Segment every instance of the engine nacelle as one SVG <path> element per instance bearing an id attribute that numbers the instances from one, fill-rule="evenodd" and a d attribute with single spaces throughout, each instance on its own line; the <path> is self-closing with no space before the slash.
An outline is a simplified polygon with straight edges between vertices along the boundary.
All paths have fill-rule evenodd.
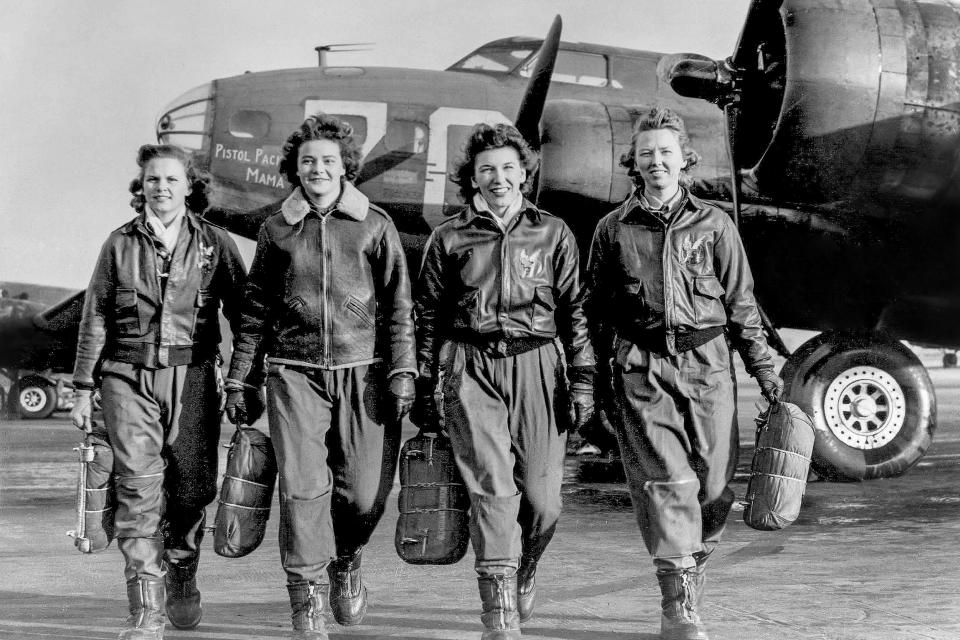
<path id="1" fill-rule="evenodd" d="M 734 144 L 739 166 L 752 169 L 760 194 L 784 201 L 823 203 L 862 194 L 883 198 L 929 201 L 940 196 L 960 178 L 958 143 L 960 131 L 960 4 L 945 0 L 846 0 L 837 3 L 818 0 L 785 0 L 778 6 L 769 2 L 748 18 L 741 40 L 751 51 L 756 47 L 756 68 L 751 57 L 743 75 Z"/>

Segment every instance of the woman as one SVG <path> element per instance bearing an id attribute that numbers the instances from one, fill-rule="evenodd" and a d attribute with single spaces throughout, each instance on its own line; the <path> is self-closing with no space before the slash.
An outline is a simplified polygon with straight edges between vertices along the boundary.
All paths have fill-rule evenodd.
<path id="1" fill-rule="evenodd" d="M 227 386 L 227 409 L 233 419 L 242 419 L 244 382 L 258 346 L 266 339 L 268 418 L 280 474 L 280 543 L 296 638 L 326 638 L 323 615 L 328 597 L 328 585 L 321 580 L 325 569 L 329 577 L 329 603 L 335 618 L 342 625 L 360 624 L 366 609 L 366 591 L 360 576 L 361 551 L 382 515 L 396 468 L 401 420 L 414 400 L 415 352 L 409 277 L 397 229 L 387 214 L 373 204 L 350 183 L 359 170 L 360 153 L 349 124 L 329 115 L 310 116 L 285 142 L 280 169 L 295 190 L 261 228 Z"/>
<path id="2" fill-rule="evenodd" d="M 536 564 L 553 536 L 561 509 L 560 493 L 566 440 L 566 416 L 557 410 L 565 393 L 562 357 L 554 341 L 560 335 L 569 366 L 576 426 L 584 425 L 591 418 L 594 360 L 580 298 L 578 248 L 572 233 L 563 221 L 536 207 L 522 196 L 531 186 L 539 159 L 513 126 L 478 124 L 466 143 L 465 154 L 454 177 L 468 206 L 435 229 L 427 244 L 416 296 L 420 373 L 418 405 L 429 416 L 434 382 L 443 373 L 443 411 L 458 465 L 471 497 L 471 537 L 475 553 L 486 640 L 520 637 L 519 624 L 533 616 Z"/>
<path id="3" fill-rule="evenodd" d="M 719 542 L 735 495 L 730 486 L 737 460 L 735 385 L 727 339 L 737 348 L 748 372 L 756 378 L 765 397 L 773 403 L 784 385 L 775 372 L 753 292 L 753 278 L 737 229 L 725 212 L 694 197 L 686 188 L 698 156 L 690 147 L 683 120 L 670 109 L 655 107 L 636 121 L 630 148 L 621 160 L 638 186 L 634 194 L 599 222 L 592 244 L 588 269 L 587 309 L 597 351 L 612 362 L 614 410 L 623 463 L 642 536 L 653 560 L 662 595 L 661 636 L 662 640 L 705 640 L 708 635 L 696 609 L 703 590 L 706 561 Z"/>
<path id="4" fill-rule="evenodd" d="M 238 328 L 240 298 L 246 277 L 236 245 L 226 232 L 198 217 L 208 207 L 208 177 L 196 168 L 191 157 L 180 148 L 167 145 L 143 145 L 136 155 L 141 174 L 130 184 L 138 216 L 110 234 L 101 251 L 85 297 L 74 374 L 77 400 L 71 416 L 76 427 L 90 431 L 91 391 L 100 384 L 105 432 L 114 451 L 114 471 L 117 499 L 115 531 L 124 558 L 130 614 L 118 638 L 163 638 L 164 610 L 174 627 L 189 629 L 198 625 L 202 613 L 196 576 L 205 509 L 216 495 L 217 459 L 220 420 L 217 376 L 220 336 L 218 313 L 221 301 L 234 329 Z"/>

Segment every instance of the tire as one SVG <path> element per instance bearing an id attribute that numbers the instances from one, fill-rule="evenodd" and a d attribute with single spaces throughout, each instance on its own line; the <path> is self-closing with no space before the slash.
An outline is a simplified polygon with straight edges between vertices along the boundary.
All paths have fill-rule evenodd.
<path id="1" fill-rule="evenodd" d="M 34 381 L 21 381 L 19 386 L 18 404 L 20 416 L 26 419 L 43 419 L 49 417 L 57 407 L 57 395 L 54 387 Z"/>
<path id="2" fill-rule="evenodd" d="M 811 466 L 821 476 L 831 480 L 854 481 L 897 476 L 903 473 L 919 461 L 930 446 L 936 423 L 936 401 L 934 387 L 920 360 L 903 344 L 888 335 L 867 331 L 834 331 L 821 334 L 805 343 L 789 357 L 781 372 L 785 383 L 784 398 L 796 404 L 812 418 L 816 436 Z"/>

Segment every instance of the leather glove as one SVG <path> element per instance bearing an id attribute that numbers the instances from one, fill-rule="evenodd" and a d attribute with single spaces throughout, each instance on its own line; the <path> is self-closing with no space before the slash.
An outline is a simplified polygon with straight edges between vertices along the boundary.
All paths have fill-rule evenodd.
<path id="1" fill-rule="evenodd" d="M 402 420 L 410 411 L 417 396 L 414 382 L 413 375 L 409 373 L 404 372 L 393 375 L 390 380 L 389 389 L 394 401 L 394 419 L 398 422 Z"/>
<path id="2" fill-rule="evenodd" d="M 590 422 L 595 413 L 594 384 L 595 371 L 594 367 L 576 366 L 568 369 L 568 378 L 570 382 L 571 408 L 571 414 L 570 418 L 572 428 L 579 430 Z"/>
<path id="3" fill-rule="evenodd" d="M 419 427 L 421 431 L 428 433 L 437 433 L 440 429 L 440 418 L 434 395 L 434 379 L 429 376 L 420 376 L 415 380 L 416 392 L 416 401 L 411 413 L 411 421 Z"/>
<path id="4" fill-rule="evenodd" d="M 87 433 L 91 433 L 92 429 L 92 424 L 91 420 L 92 412 L 92 390 L 86 389 L 76 389 L 74 405 L 71 411 L 71 421 L 75 427 Z"/>
<path id="5" fill-rule="evenodd" d="M 248 419 L 245 392 L 244 388 L 227 387 L 227 396 L 225 404 L 225 410 L 230 422 L 236 425 L 249 424 Z"/>
<path id="6" fill-rule="evenodd" d="M 783 392 L 784 386 L 783 380 L 771 369 L 765 369 L 760 371 L 755 375 L 760 387 L 763 397 L 772 404 L 778 402 Z"/>

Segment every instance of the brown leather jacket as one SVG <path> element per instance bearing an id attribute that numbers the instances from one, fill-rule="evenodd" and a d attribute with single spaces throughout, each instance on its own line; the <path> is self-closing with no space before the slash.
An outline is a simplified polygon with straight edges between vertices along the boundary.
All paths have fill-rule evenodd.
<path id="1" fill-rule="evenodd" d="M 418 282 L 416 297 L 418 341 L 418 358 L 422 375 L 430 375 L 435 367 L 435 357 L 443 339 L 457 336 L 484 340 L 551 339 L 560 335 L 570 366 L 591 366 L 595 363 L 582 304 L 582 293 L 579 277 L 579 253 L 574 235 L 562 220 L 524 201 L 523 208 L 511 222 L 506 235 L 488 214 L 480 214 L 471 205 L 436 227 L 428 241 Z"/>
<path id="2" fill-rule="evenodd" d="M 267 339 L 268 361 L 330 369 L 338 369 L 383 361 L 386 377 L 402 372 L 416 373 L 413 319 L 409 275 L 398 232 L 389 216 L 349 183 L 344 183 L 342 195 L 335 209 L 322 217 L 313 211 L 298 188 L 261 227 L 244 302 L 242 326 L 235 339 L 229 378 L 244 382 L 262 340 Z"/>
<path id="3" fill-rule="evenodd" d="M 135 364 L 151 369 L 199 362 L 216 355 L 221 339 L 218 314 L 221 302 L 234 330 L 238 328 L 240 299 L 246 280 L 245 270 L 236 245 L 227 232 L 187 211 L 171 258 L 165 288 L 160 284 L 163 261 L 158 252 L 159 241 L 149 231 L 143 214 L 112 232 L 103 246 L 85 297 L 74 372 L 74 384 L 80 388 L 91 388 L 96 384 L 97 368 L 102 358 Z"/>
<path id="4" fill-rule="evenodd" d="M 653 335 L 661 349 L 652 349 L 675 356 L 685 336 L 708 329 L 725 329 L 751 374 L 773 366 L 753 291 L 753 279 L 738 231 L 729 216 L 719 209 L 685 193 L 684 199 L 666 223 L 642 207 L 635 195 L 601 219 L 594 234 L 587 271 L 587 309 L 597 349 L 608 355 L 613 334 L 635 343 L 649 342 Z"/>

